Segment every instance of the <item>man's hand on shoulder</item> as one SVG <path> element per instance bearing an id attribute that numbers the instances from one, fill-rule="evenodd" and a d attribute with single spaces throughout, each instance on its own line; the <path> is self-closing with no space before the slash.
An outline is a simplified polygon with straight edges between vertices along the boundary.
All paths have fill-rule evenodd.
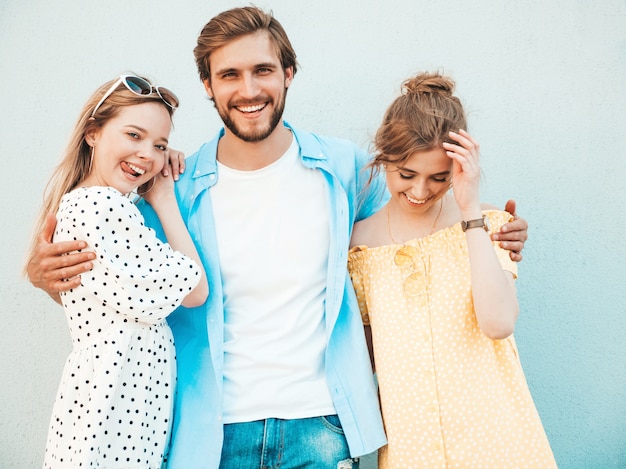
<path id="1" fill-rule="evenodd" d="M 519 262 L 523 259 L 522 252 L 525 242 L 528 238 L 528 222 L 516 214 L 516 202 L 513 200 L 508 200 L 505 206 L 505 211 L 509 212 L 514 218 L 514 220 L 502 226 L 501 231 L 492 235 L 492 239 L 499 242 L 500 247 L 510 251 L 509 253 L 511 260 Z"/>
<path id="2" fill-rule="evenodd" d="M 56 225 L 56 219 L 54 214 L 48 214 L 46 222 L 32 256 L 29 260 L 27 267 L 27 274 L 30 281 L 34 286 L 43 290 L 56 301 L 60 302 L 59 292 L 67 291 L 80 285 L 80 274 L 93 268 L 92 260 L 96 258 L 94 252 L 76 252 L 88 246 L 84 241 L 72 241 L 51 243 Z"/>

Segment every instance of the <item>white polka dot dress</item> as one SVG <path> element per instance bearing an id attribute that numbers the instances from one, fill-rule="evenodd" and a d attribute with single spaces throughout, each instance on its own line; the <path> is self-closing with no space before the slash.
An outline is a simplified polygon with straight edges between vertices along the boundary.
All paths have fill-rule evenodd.
<path id="1" fill-rule="evenodd" d="M 415 248 L 413 261 L 399 267 L 394 259 L 402 245 L 382 246 L 370 249 L 362 246 L 353 248 L 349 256 L 349 267 L 364 321 L 371 324 L 381 404 L 389 444 L 379 451 L 379 468 L 477 469 L 540 468 L 556 468 L 556 463 L 524 377 L 513 336 L 503 340 L 490 340 L 479 328 L 473 309 L 467 244 L 459 223 L 424 238 L 405 243 Z M 506 212 L 486 211 L 494 232 L 511 217 Z M 496 251 L 503 268 L 517 275 L 517 267 L 505 251 L 496 246 Z"/>
<path id="2" fill-rule="evenodd" d="M 93 271 L 81 274 L 81 286 L 61 295 L 74 347 L 65 365 L 51 419 L 43 468 L 160 468 L 169 439 L 176 374 L 173 338 L 165 318 L 199 282 L 201 272 L 193 261 L 157 239 L 153 231 L 144 226 L 141 214 L 132 202 L 113 188 L 105 187 L 78 188 L 63 197 L 57 215 L 57 226 L 53 241 L 85 240 L 96 255 Z"/>

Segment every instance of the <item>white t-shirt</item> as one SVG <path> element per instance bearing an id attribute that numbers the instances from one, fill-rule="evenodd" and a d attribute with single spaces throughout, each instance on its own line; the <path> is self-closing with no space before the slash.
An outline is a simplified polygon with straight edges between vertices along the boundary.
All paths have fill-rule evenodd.
<path id="1" fill-rule="evenodd" d="M 298 143 L 293 139 L 291 146 L 278 161 L 260 170 L 250 171 L 235 170 L 218 163 L 219 178 L 211 193 L 216 227 L 224 296 L 225 321 L 224 340 L 224 423 L 252 421 L 267 418 L 304 418 L 335 413 L 325 376 L 324 365 L 326 338 L 324 307 L 330 234 L 326 186 L 323 176 L 319 171 L 304 167 L 300 160 Z"/>

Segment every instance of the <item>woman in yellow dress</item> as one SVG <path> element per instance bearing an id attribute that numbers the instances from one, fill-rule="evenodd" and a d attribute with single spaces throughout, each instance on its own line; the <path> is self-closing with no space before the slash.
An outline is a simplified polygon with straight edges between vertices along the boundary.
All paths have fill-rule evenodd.
<path id="1" fill-rule="evenodd" d="M 403 92 L 388 109 L 374 140 L 375 158 L 371 164 L 372 176 L 383 170 L 391 198 L 380 211 L 355 225 L 348 265 L 366 326 L 371 326 L 373 350 L 388 445 L 379 451 L 379 468 L 555 468 L 556 464 L 523 373 L 513 335 L 518 309 L 515 286 L 517 267 L 507 252 L 491 242 L 489 234 L 511 219 L 510 214 L 481 204 L 479 197 L 479 145 L 466 131 L 466 120 L 462 105 L 454 93 L 454 81 L 437 73 L 422 73 L 404 82 Z"/>

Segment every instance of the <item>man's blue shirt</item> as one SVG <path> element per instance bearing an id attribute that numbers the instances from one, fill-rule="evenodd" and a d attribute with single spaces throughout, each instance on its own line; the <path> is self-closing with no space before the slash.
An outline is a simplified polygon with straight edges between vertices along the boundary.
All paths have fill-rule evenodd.
<path id="1" fill-rule="evenodd" d="M 387 197 L 382 177 L 376 177 L 368 185 L 369 171 L 362 170 L 369 161 L 369 155 L 348 141 L 323 137 L 295 129 L 286 124 L 298 142 L 302 165 L 321 171 L 325 179 L 329 205 L 329 225 L 331 230 L 325 305 L 326 330 L 328 339 L 325 360 L 327 382 L 353 457 L 370 453 L 386 443 L 377 396 L 357 303 L 347 270 L 347 256 L 353 223 L 374 214 L 384 203 Z M 215 139 L 207 143 L 186 160 L 186 170 L 176 185 L 176 193 L 182 216 L 197 247 L 207 275 L 210 291 L 208 300 L 203 306 L 190 309 L 180 307 L 167 318 L 175 338 L 178 376 L 172 435 L 168 460 L 168 468 L 218 468 L 223 438 L 222 414 L 224 317 L 222 285 L 210 189 L 218 180 L 216 157 L 218 140 L 225 134 L 223 128 Z M 149 205 L 144 202 L 139 204 L 147 225 L 153 228 L 164 238 L 158 219 Z"/>

